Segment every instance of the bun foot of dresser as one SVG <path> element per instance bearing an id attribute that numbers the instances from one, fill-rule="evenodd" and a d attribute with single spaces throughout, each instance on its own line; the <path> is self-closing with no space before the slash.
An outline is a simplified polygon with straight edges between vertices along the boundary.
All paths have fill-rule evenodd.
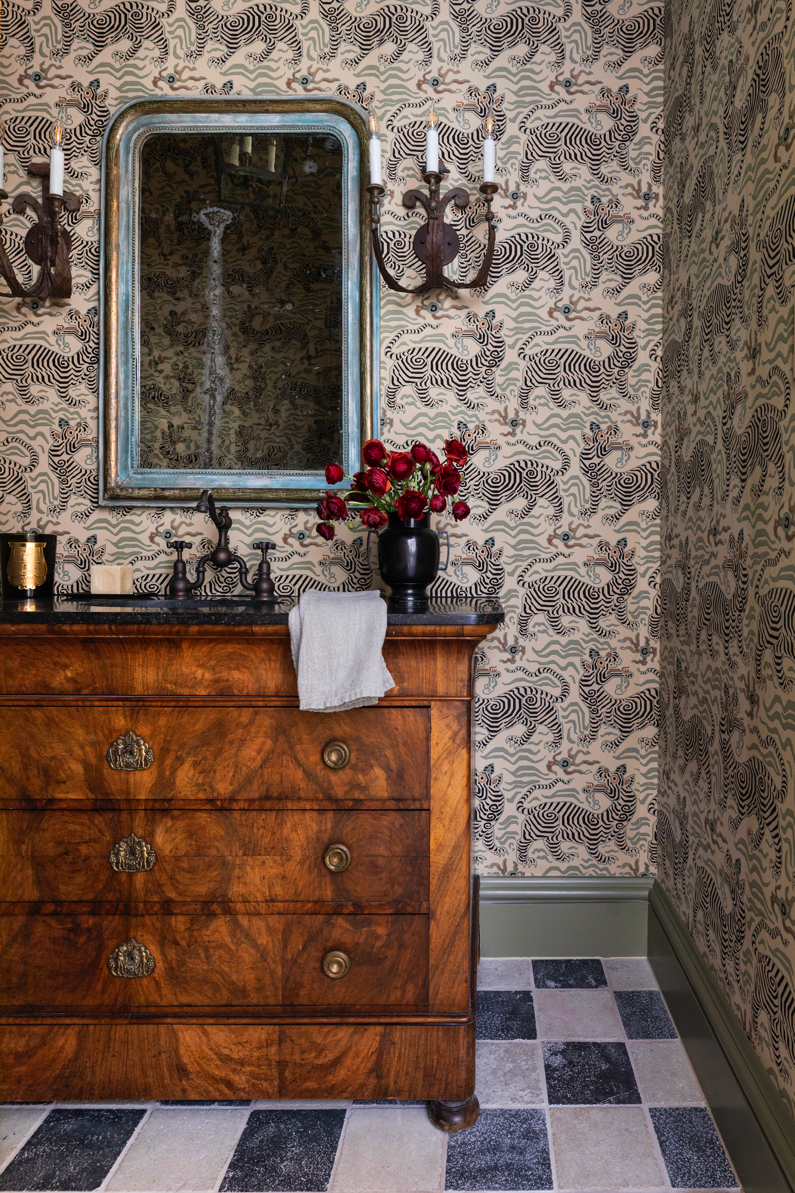
<path id="1" fill-rule="evenodd" d="M 432 1124 L 438 1129 L 447 1133 L 454 1133 L 462 1131 L 474 1125 L 480 1115 L 480 1108 L 477 1096 L 473 1094 L 467 1101 L 446 1101 L 432 1100 L 427 1103 L 428 1116 Z"/>

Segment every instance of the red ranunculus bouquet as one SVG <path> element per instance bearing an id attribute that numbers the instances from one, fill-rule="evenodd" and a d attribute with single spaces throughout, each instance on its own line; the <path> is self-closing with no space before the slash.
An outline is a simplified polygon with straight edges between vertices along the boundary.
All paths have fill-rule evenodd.
<path id="1" fill-rule="evenodd" d="M 333 539 L 335 532 L 334 522 L 344 522 L 353 530 L 357 518 L 363 527 L 377 530 L 387 524 L 389 514 L 396 513 L 402 520 L 419 519 L 430 511 L 439 514 L 447 510 L 448 500 L 457 494 L 462 478 L 460 470 L 467 462 L 467 451 L 459 439 L 446 439 L 444 446 L 444 463 L 425 443 L 415 443 L 410 451 L 389 452 L 379 440 L 369 440 L 363 445 L 362 458 L 365 468 L 349 478 L 351 485 L 344 497 L 338 492 L 328 492 L 317 504 L 317 513 L 320 520 L 316 531 L 327 541 Z M 330 463 L 325 470 L 327 484 L 339 484 L 346 476 L 340 464 Z M 464 500 L 455 500 L 450 511 L 455 521 L 463 521 L 471 510 Z"/>

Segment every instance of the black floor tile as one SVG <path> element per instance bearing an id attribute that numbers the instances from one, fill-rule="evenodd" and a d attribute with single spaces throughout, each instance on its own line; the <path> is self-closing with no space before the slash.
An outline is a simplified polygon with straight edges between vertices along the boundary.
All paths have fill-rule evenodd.
<path id="1" fill-rule="evenodd" d="M 692 1108 L 650 1108 L 649 1112 L 654 1126 L 672 1187 L 676 1189 L 723 1189 L 737 1187 L 737 1182 L 708 1111 L 704 1107 Z"/>
<path id="2" fill-rule="evenodd" d="M 626 1045 L 618 1042 L 574 1042 L 544 1042 L 543 1047 L 544 1066 L 550 1105 L 616 1105 L 639 1104 L 641 1099 Z"/>
<path id="3" fill-rule="evenodd" d="M 206 1106 L 229 1107 L 237 1108 L 242 1107 L 246 1107 L 251 1105 L 251 1099 L 242 1099 L 240 1100 L 160 1100 L 158 1104 L 161 1106 L 174 1106 L 197 1107 Z"/>
<path id="4" fill-rule="evenodd" d="M 53 1109 L 0 1176 L 0 1190 L 60 1190 L 83 1191 L 94 1190 L 102 1183 L 146 1112 L 142 1109 Z"/>
<path id="5" fill-rule="evenodd" d="M 355 1099 L 351 1102 L 355 1106 L 383 1106 L 410 1107 L 425 1106 L 427 1101 L 419 1100 L 387 1099 L 376 1099 L 370 1100 Z"/>
<path id="6" fill-rule="evenodd" d="M 307 1109 L 303 1110 L 255 1110 L 250 1115 L 221 1185 L 221 1193 L 253 1193 L 257 1191 L 326 1191 L 329 1182 L 346 1113 L 343 1109 Z"/>
<path id="7" fill-rule="evenodd" d="M 607 981 L 601 961 L 597 959 L 578 959 L 550 960 L 532 961 L 535 986 L 540 989 L 584 989 L 607 988 Z"/>
<path id="8" fill-rule="evenodd" d="M 477 998 L 477 1015 L 476 1038 L 480 1040 L 533 1040 L 537 1038 L 535 1015 L 532 993 L 528 991 L 497 991 L 479 991 Z"/>
<path id="9" fill-rule="evenodd" d="M 482 1111 L 474 1126 L 463 1132 L 449 1135 L 448 1142 L 445 1189 L 450 1190 L 544 1190 L 552 1188 L 552 1175 L 545 1113 L 541 1110 L 486 1109 Z"/>
<path id="10" fill-rule="evenodd" d="M 615 991 L 614 996 L 628 1039 L 676 1039 L 677 1034 L 659 991 L 650 990 L 640 991 Z"/>

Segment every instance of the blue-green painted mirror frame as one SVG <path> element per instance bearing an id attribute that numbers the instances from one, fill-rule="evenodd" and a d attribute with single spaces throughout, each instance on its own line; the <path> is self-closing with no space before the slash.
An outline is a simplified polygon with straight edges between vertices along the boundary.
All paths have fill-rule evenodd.
<path id="1" fill-rule="evenodd" d="M 120 108 L 108 127 L 103 140 L 100 327 L 101 454 L 100 497 L 101 505 L 154 506 L 191 504 L 202 489 L 211 488 L 227 505 L 312 505 L 326 486 L 322 472 L 233 471 L 146 469 L 139 466 L 138 399 L 140 384 L 140 293 L 138 283 L 141 148 L 146 138 L 156 133 L 335 132 L 343 144 L 343 392 L 342 397 L 343 449 L 341 462 L 349 475 L 359 468 L 361 445 L 379 425 L 378 359 L 379 287 L 374 277 L 366 183 L 368 130 L 362 108 L 336 96 L 300 97 L 276 95 L 251 97 L 160 97 L 133 101 Z"/>

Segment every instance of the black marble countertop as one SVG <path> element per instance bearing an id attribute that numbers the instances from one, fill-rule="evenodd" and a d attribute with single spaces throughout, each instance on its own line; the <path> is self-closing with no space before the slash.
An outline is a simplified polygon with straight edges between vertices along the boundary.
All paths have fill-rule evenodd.
<path id="1" fill-rule="evenodd" d="M 247 597 L 222 597 L 180 601 L 92 597 L 81 600 L 67 599 L 30 600 L 0 603 L 0 624 L 97 625 L 163 625 L 206 626 L 287 625 L 289 611 L 296 603 L 293 599 L 279 601 L 276 606 L 264 606 Z M 504 611 L 499 601 L 491 598 L 474 598 L 467 601 L 431 600 L 428 611 L 423 613 L 388 613 L 388 625 L 484 625 L 502 622 Z"/>

